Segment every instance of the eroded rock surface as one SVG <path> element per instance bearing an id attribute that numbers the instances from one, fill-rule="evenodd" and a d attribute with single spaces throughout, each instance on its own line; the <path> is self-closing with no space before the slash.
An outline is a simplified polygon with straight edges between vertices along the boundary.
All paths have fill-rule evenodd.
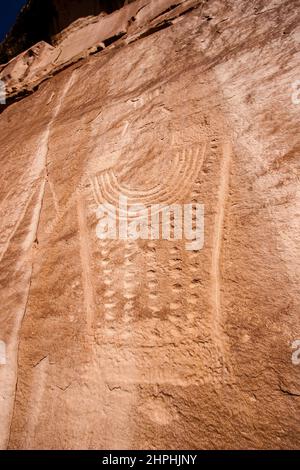
<path id="1" fill-rule="evenodd" d="M 32 62 L 24 65 L 24 53 L 2 69 L 12 99 L 1 114 L 0 257 L 1 297 L 0 340 L 6 344 L 6 364 L 0 364 L 0 447 L 12 449 L 267 448 L 299 448 L 299 366 L 293 365 L 291 343 L 299 337 L 299 250 L 299 107 L 292 98 L 293 83 L 299 78 L 299 12 L 294 1 L 175 1 L 138 0 L 103 18 L 82 20 L 82 28 L 71 27 L 56 46 L 39 44 Z M 99 240 L 96 235 L 97 208 L 104 200 L 116 204 L 121 192 L 131 202 L 181 204 L 197 201 L 205 206 L 205 245 L 201 251 L 187 251 L 184 241 L 146 240 Z M 123 33 L 123 37 L 101 47 L 102 42 Z M 31 88 L 31 94 L 21 100 L 21 93 Z M 61 58 L 52 60 L 59 49 Z"/>

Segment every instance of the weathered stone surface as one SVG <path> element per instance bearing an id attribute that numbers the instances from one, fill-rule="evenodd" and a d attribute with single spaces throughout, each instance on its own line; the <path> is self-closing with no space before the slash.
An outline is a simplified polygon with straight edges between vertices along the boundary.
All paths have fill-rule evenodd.
<path id="1" fill-rule="evenodd" d="M 0 63 L 5 63 L 16 56 L 31 47 L 38 42 L 45 41 L 49 43 L 56 42 L 59 38 L 62 32 L 68 31 L 70 25 L 76 25 L 78 19 L 109 14 L 136 0 L 31 0 L 23 1 L 24 5 L 19 14 L 14 25 L 0 45 Z"/>
<path id="2" fill-rule="evenodd" d="M 0 425 L 1 447 L 14 449 L 143 448 L 299 448 L 299 367 L 291 364 L 292 342 L 299 337 L 299 215 L 299 106 L 291 101 L 292 85 L 298 78 L 299 11 L 294 1 L 176 1 L 177 7 L 168 11 L 171 2 L 144 0 L 133 3 L 111 15 L 120 32 L 127 9 L 135 8 L 136 24 L 123 40 L 76 63 L 44 81 L 33 94 L 7 107 L 0 116 L 1 174 L 1 298 L 0 339 L 7 344 L 6 364 L 0 365 Z M 196 201 L 205 204 L 205 245 L 201 251 L 186 251 L 184 241 L 100 241 L 96 235 L 96 208 L 104 199 L 115 203 L 120 192 L 127 194 L 131 201 L 181 203 Z M 91 27 L 102 33 L 98 23 L 85 25 L 89 32 L 83 50 L 93 45 Z M 72 54 L 61 46 L 67 62 Z M 74 29 L 73 38 L 81 36 L 83 30 Z M 24 75 L 19 90 L 28 86 Z M 64 44 L 72 43 L 66 34 Z M 44 48 L 38 60 L 43 61 Z"/>
<path id="3" fill-rule="evenodd" d="M 199 0 L 180 0 L 175 4 L 170 0 L 159 0 L 152 2 L 145 0 L 138 0 L 129 4 L 109 15 L 104 15 L 100 13 L 98 17 L 81 18 L 57 36 L 54 47 L 42 40 L 38 43 L 11 60 L 8 64 L 3 64 L 0 69 L 0 79 L 5 83 L 8 101 L 24 95 L 25 92 L 30 92 L 43 81 L 67 66 L 79 60 L 106 48 L 119 46 L 135 41 L 140 37 L 149 34 L 155 30 L 169 25 L 170 21 L 176 21 L 180 15 L 199 4 Z"/>

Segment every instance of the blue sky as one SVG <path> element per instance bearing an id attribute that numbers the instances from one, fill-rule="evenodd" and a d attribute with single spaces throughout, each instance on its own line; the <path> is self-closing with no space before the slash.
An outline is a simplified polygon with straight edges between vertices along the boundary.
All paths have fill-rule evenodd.
<path id="1" fill-rule="evenodd" d="M 26 2 L 26 0 L 1 0 L 0 23 L 0 42 L 3 40 L 6 34 L 12 27 L 18 14 L 22 7 Z"/>

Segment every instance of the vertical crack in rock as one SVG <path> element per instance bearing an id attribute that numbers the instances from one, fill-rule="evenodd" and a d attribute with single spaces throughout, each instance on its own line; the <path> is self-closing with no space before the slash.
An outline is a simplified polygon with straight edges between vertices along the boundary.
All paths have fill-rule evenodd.
<path id="1" fill-rule="evenodd" d="M 14 350 L 16 350 L 14 362 L 15 362 L 14 369 L 15 381 L 11 408 L 9 430 L 6 445 L 3 447 L 6 448 L 10 439 L 12 422 L 16 403 L 16 396 L 18 388 L 19 355 L 20 335 L 22 324 L 26 314 L 28 304 L 33 272 L 33 262 L 31 262 L 28 277 L 29 277 L 24 302 L 24 307 L 20 315 L 16 320 L 14 327 L 14 331 L 12 335 L 13 341 L 15 344 Z M 43 179 L 39 193 L 37 203 L 34 208 L 31 220 L 31 224 L 29 232 L 23 244 L 25 253 L 28 253 L 36 239 L 42 206 L 45 188 L 45 179 Z M 17 263 L 21 266 L 25 261 L 24 259 Z M 48 128 L 46 132 L 48 135 Z"/>
<path id="2" fill-rule="evenodd" d="M 32 391 L 30 399 L 28 406 L 27 415 L 27 423 L 25 436 L 24 440 L 24 444 L 23 448 L 28 449 L 34 449 L 34 439 L 42 404 L 42 399 L 46 386 L 47 372 L 49 365 L 49 358 L 45 357 L 35 366 L 33 372 L 32 387 Z"/>
<path id="3" fill-rule="evenodd" d="M 225 342 L 222 324 L 224 320 L 222 312 L 222 272 L 221 263 L 222 249 L 225 215 L 225 211 L 228 194 L 230 173 L 230 165 L 232 148 L 230 142 L 225 142 L 223 145 L 223 157 L 220 169 L 220 179 L 218 195 L 217 209 L 215 222 L 213 246 L 212 261 L 212 298 L 214 306 L 213 329 L 213 334 L 219 347 L 219 351 L 225 360 Z"/>
<path id="4" fill-rule="evenodd" d="M 37 202 L 33 210 L 29 231 L 23 243 L 23 251 L 25 254 L 17 265 L 17 270 L 21 268 L 26 259 L 26 254 L 30 252 L 32 246 L 37 239 L 39 225 L 44 199 L 46 183 L 48 179 L 47 172 L 47 159 L 49 148 L 49 140 L 52 128 L 63 104 L 64 99 L 74 81 L 74 73 L 72 73 L 64 88 L 59 98 L 52 117 L 40 139 L 35 160 L 35 165 L 38 169 L 40 176 L 38 179 L 42 179 Z M 16 394 L 18 387 L 18 375 L 19 365 L 18 361 L 19 353 L 19 346 L 20 340 L 19 336 L 23 321 L 26 314 L 29 298 L 32 279 L 34 262 L 32 259 L 28 276 L 28 282 L 24 302 L 24 307 L 21 313 L 15 322 L 14 331 L 12 335 L 15 351 L 14 380 L 13 392 L 11 396 L 12 403 L 10 407 L 9 420 L 10 424 L 7 427 L 8 431 L 7 436 L 3 438 L 4 444 L 0 444 L 0 448 L 7 448 L 10 439 L 12 422 L 16 403 Z M 30 196 L 22 215 L 24 215 L 32 198 Z M 17 228 L 15 228 L 10 238 L 11 240 Z M 18 226 L 22 219 L 18 220 Z"/>

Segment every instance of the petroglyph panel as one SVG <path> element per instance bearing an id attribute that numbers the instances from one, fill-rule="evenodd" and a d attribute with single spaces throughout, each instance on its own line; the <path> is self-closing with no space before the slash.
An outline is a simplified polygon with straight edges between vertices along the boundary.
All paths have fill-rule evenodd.
<path id="1" fill-rule="evenodd" d="M 13 449 L 252 448 L 299 448 L 299 373 L 291 358 L 291 345 L 299 328 L 299 246 L 298 211 L 298 109 L 291 99 L 291 85 L 298 77 L 296 53 L 298 13 L 293 1 L 250 2 L 181 0 L 169 11 L 170 0 L 139 0 L 104 21 L 109 27 L 111 18 L 121 18 L 128 34 L 106 47 L 69 64 L 1 112 L 0 257 L 1 305 L 0 328 L 0 447 Z M 148 210 L 155 205 L 204 205 L 204 244 L 202 249 L 188 250 L 185 239 L 99 239 L 99 205 L 119 206 L 120 195 L 127 198 L 128 205 L 143 204 Z M 154 3 L 159 18 L 147 16 Z M 127 11 L 139 16 L 129 26 Z M 170 227 L 175 233 L 176 216 L 170 218 Z M 85 35 L 84 23 L 79 35 Z"/>

